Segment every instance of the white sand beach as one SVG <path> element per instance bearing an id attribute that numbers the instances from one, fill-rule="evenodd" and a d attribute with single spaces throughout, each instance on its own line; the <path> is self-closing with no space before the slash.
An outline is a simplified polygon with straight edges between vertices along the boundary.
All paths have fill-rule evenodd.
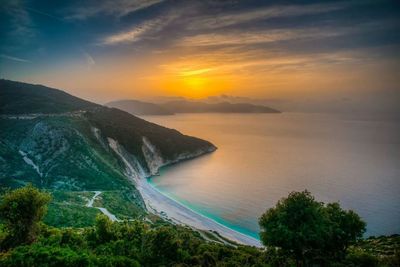
<path id="1" fill-rule="evenodd" d="M 200 214 L 171 198 L 165 195 L 154 187 L 147 181 L 145 179 L 141 179 L 137 186 L 146 204 L 147 209 L 179 224 L 184 224 L 198 229 L 216 231 L 222 236 L 242 244 L 260 247 L 262 246 L 260 241 L 252 237 L 242 234 L 213 220 L 212 219 Z"/>
<path id="2" fill-rule="evenodd" d="M 178 224 L 183 224 L 197 229 L 209 231 L 216 231 L 223 237 L 241 244 L 259 247 L 263 247 L 260 241 L 254 238 L 241 233 L 223 225 L 207 217 L 196 212 L 159 191 L 148 182 L 146 177 L 142 174 L 138 173 L 137 169 L 127 160 L 117 142 L 109 138 L 110 147 L 118 154 L 125 164 L 128 172 L 129 177 L 135 184 L 141 195 L 144 200 L 147 210 L 172 221 Z"/>

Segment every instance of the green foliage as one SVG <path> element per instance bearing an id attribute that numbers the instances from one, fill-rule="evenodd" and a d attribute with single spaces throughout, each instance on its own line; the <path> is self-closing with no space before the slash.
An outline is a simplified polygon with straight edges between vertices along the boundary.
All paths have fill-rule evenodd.
<path id="1" fill-rule="evenodd" d="M 394 256 L 398 253 L 400 253 L 400 234 L 394 234 L 396 235 L 374 237 L 374 236 L 361 240 L 357 243 L 357 247 L 363 250 L 369 254 L 379 257 L 387 257 Z"/>
<path id="2" fill-rule="evenodd" d="M 356 241 L 360 239 L 365 231 L 366 224 L 361 219 L 355 212 L 351 210 L 347 211 L 341 209 L 340 205 L 337 203 L 328 203 L 324 208 L 324 210 L 327 221 L 325 228 L 327 232 L 328 236 L 323 248 L 330 258 L 343 258 L 348 247 Z"/>
<path id="3" fill-rule="evenodd" d="M 378 260 L 378 266 L 400 266 L 400 235 L 396 234 L 397 235 L 388 236 L 370 237 L 366 239 L 361 240 L 354 245 L 349 248 L 349 254 L 346 259 L 354 265 L 359 266 L 363 265 L 364 267 L 369 265 L 374 266 L 369 262 L 376 263 Z"/>
<path id="4" fill-rule="evenodd" d="M 280 200 L 275 207 L 270 209 L 260 218 L 259 223 L 263 231 L 259 234 L 264 245 L 282 248 L 282 250 L 290 254 L 299 260 L 304 260 L 306 253 L 316 250 L 321 247 L 324 242 L 324 237 L 325 229 L 323 227 L 322 204 L 315 201 L 309 192 L 293 192 L 285 199 Z"/>
<path id="5" fill-rule="evenodd" d="M 127 257 L 121 256 L 98 256 L 93 258 L 92 263 L 93 266 L 115 267 L 140 267 L 141 265 L 135 260 Z"/>
<path id="6" fill-rule="evenodd" d="M 74 250 L 67 247 L 49 246 L 44 246 L 40 244 L 34 244 L 30 246 L 21 246 L 15 249 L 11 252 L 9 256 L 3 258 L 0 262 L 1 266 L 19 266 L 23 267 L 38 266 L 60 267 L 64 266 L 73 267 L 88 266 L 90 262 L 89 256 L 85 253 Z"/>
<path id="7" fill-rule="evenodd" d="M 8 232 L 4 225 L 2 224 L 0 224 L 0 249 L 1 247 L 1 246 L 5 240 L 7 238 Z M 1 248 L 0 250 L 1 252 Z"/>
<path id="8" fill-rule="evenodd" d="M 94 192 L 84 191 L 67 191 L 55 190 L 51 192 L 53 197 L 52 201 L 49 205 L 48 211 L 44 219 L 44 221 L 47 225 L 61 227 L 82 227 L 93 226 L 95 223 L 95 218 L 100 212 L 97 208 L 86 207 L 88 200 L 93 196 Z"/>
<path id="9" fill-rule="evenodd" d="M 98 214 L 96 218 L 96 234 L 97 240 L 98 242 L 103 243 L 110 241 L 113 233 L 112 232 L 112 221 L 109 220 L 108 217 L 102 214 Z"/>
<path id="10" fill-rule="evenodd" d="M 358 249 L 354 250 L 352 250 L 347 256 L 345 262 L 349 265 L 357 266 L 362 267 L 375 267 L 379 266 L 379 259 L 376 257 L 362 250 Z"/>
<path id="11" fill-rule="evenodd" d="M 122 190 L 120 191 L 104 191 L 98 197 L 94 203 L 93 207 L 102 207 L 106 208 L 114 214 L 119 219 L 129 219 L 136 218 L 144 214 L 143 210 L 140 206 L 136 204 L 140 198 L 140 197 L 135 194 L 132 190 Z"/>
<path id="12" fill-rule="evenodd" d="M 41 221 L 47 210 L 47 205 L 51 198 L 49 194 L 41 192 L 30 184 L 28 186 L 9 192 L 4 195 L 0 204 L 0 216 L 4 222 L 8 231 L 8 235 L 3 242 L 6 246 L 13 246 L 26 243 L 31 243 L 36 239 L 39 229 L 39 222 Z"/>
<path id="13" fill-rule="evenodd" d="M 0 252 L 0 266 L 135 266 L 244 266 L 264 267 L 283 266 L 294 266 L 300 262 L 291 257 L 294 253 L 285 249 L 269 246 L 264 250 L 254 247 L 242 246 L 237 244 L 227 245 L 220 243 L 221 239 L 216 238 L 214 243 L 204 240 L 201 234 L 189 228 L 170 224 L 166 222 L 161 223 L 154 217 L 151 223 L 137 220 L 133 221 L 111 222 L 106 215 L 99 214 L 96 219 L 94 226 L 83 228 L 58 228 L 36 224 L 40 229 L 40 233 L 32 244 L 28 244 L 29 237 L 17 247 L 9 247 L 7 251 Z M 303 263 L 318 266 L 398 266 L 399 260 L 399 241 L 398 236 L 371 238 L 359 241 L 346 249 L 344 258 L 339 259 L 333 254 L 323 250 L 335 245 L 326 246 L 321 242 L 322 247 L 316 251 L 312 244 L 311 238 L 299 239 L 307 241 L 306 245 L 315 250 L 304 252 L 305 259 Z M 296 211 L 295 207 L 307 210 L 291 217 L 296 220 L 304 220 L 314 229 L 335 229 L 344 225 L 352 229 L 358 228 L 357 215 L 341 210 L 338 205 L 324 205 L 315 201 L 308 192 L 289 194 L 288 201 L 284 198 L 274 210 L 274 215 L 281 219 L 286 218 L 282 211 Z M 29 186 L 8 193 L 5 195 L 25 199 L 26 195 L 19 192 L 27 192 L 31 195 L 36 196 L 41 194 L 46 195 Z M 79 203 L 82 199 L 74 194 L 56 194 L 58 198 L 66 201 Z M 0 240 L 10 236 L 10 228 L 0 224 Z M 345 231 L 339 235 L 343 239 L 351 239 L 359 237 L 357 233 L 349 233 Z M 278 233 L 284 229 L 291 229 L 296 225 L 277 225 L 274 233 Z M 310 225 L 314 223 L 324 222 L 318 227 Z M 314 216 L 324 216 L 325 220 L 320 220 Z M 341 243 L 337 251 L 347 246 Z M 283 241 L 276 237 L 266 240 L 278 240 Z M 91 194 L 80 192 L 87 197 Z M 305 231 L 304 226 L 296 226 Z M 381 254 L 385 251 L 391 251 L 386 254 Z M 286 232 L 287 238 L 292 236 Z M 295 242 L 295 237 L 289 241 Z M 310 230 L 307 234 L 314 234 Z M 27 213 L 33 212 L 29 209 Z M 328 234 L 324 237 L 330 238 Z"/>
<path id="14" fill-rule="evenodd" d="M 83 206 L 73 205 L 58 203 L 50 203 L 48 212 L 45 217 L 44 220 L 45 223 L 52 226 L 63 227 L 85 227 L 94 225 L 96 216 L 101 213 L 98 209 L 94 208 L 90 208 Z"/>
<path id="15" fill-rule="evenodd" d="M 95 223 L 96 216 L 102 212 L 95 207 L 102 207 L 106 208 L 119 219 L 131 219 L 140 217 L 145 214 L 141 206 L 141 198 L 138 196 L 136 191 L 129 189 L 130 190 L 102 191 L 101 193 L 94 202 L 93 207 L 87 207 L 86 205 L 93 196 L 95 192 L 87 191 L 64 191 L 56 190 L 52 191 L 53 200 L 49 205 L 49 209 L 47 214 L 44 219 L 45 223 L 52 226 L 63 227 L 82 227 L 93 226 Z"/>
<path id="16" fill-rule="evenodd" d="M 260 234 L 262 242 L 267 246 L 276 247 L 282 249 L 282 252 L 295 259 L 300 264 L 307 264 L 313 262 L 326 262 L 342 259 L 345 255 L 347 247 L 361 237 L 365 229 L 365 223 L 361 220 L 359 216 L 352 211 L 345 211 L 341 209 L 338 203 L 334 203 L 326 205 L 316 201 L 308 191 L 290 193 L 288 197 L 281 200 L 277 203 L 276 207 L 270 209 L 260 217 L 259 223 L 262 230 Z"/>
<path id="17" fill-rule="evenodd" d="M 107 138 L 112 137 L 129 152 L 128 158 L 138 160 L 143 168 L 148 169 L 143 150 L 143 138 L 146 137 L 157 149 L 165 161 L 175 162 L 181 156 L 210 151 L 216 148 L 211 143 L 197 138 L 184 135 L 175 130 L 159 126 L 136 117 L 120 110 L 107 108 L 75 97 L 58 90 L 41 86 L 4 80 L 0 80 L 0 186 L 15 188 L 31 183 L 40 188 L 54 191 L 102 191 L 104 201 L 100 204 L 121 219 L 140 218 L 145 212 L 144 203 L 138 191 L 125 174 L 125 165 L 109 146 Z M 82 227 L 93 225 L 97 209 L 88 208 L 74 200 L 61 201 L 56 195 L 49 207 L 49 213 L 45 220 L 49 225 Z"/>
<path id="18" fill-rule="evenodd" d="M 175 130 L 166 128 L 146 121 L 123 111 L 113 108 L 101 108 L 94 110 L 90 110 L 85 113 L 85 117 L 88 118 L 89 122 L 101 131 L 104 136 L 110 137 L 117 141 L 121 145 L 132 155 L 138 160 L 143 168 L 148 169 L 147 163 L 143 151 L 143 137 L 146 137 L 159 151 L 164 160 L 175 161 L 179 155 L 195 153 L 201 150 L 206 151 L 211 151 L 216 148 L 210 142 L 193 137 L 184 135 Z"/>
<path id="19" fill-rule="evenodd" d="M 135 191 L 135 189 L 123 174 L 124 169 L 113 154 L 96 139 L 87 120 L 83 117 L 59 116 L 40 116 L 33 119 L 8 119 L 0 118 L 0 141 L 0 180 L 2 184 L 14 187 L 18 186 L 14 180 L 25 182 L 32 182 L 35 186 L 43 188 L 70 191 L 99 190 L 119 190 L 125 188 Z M 38 168 L 43 175 L 39 175 L 35 169 L 24 161 L 19 151 L 25 151 L 26 155 Z"/>
<path id="20" fill-rule="evenodd" d="M 155 266 L 165 266 L 169 261 L 178 262 L 184 260 L 186 255 L 183 252 L 181 248 L 182 246 L 182 240 L 180 240 L 176 234 L 167 227 L 162 227 L 155 231 L 151 231 L 145 240 L 144 262 L 150 265 Z"/>

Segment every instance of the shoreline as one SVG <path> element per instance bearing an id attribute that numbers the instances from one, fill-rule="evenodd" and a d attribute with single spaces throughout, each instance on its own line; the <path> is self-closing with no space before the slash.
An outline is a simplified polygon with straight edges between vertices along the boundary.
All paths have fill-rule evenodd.
<path id="1" fill-rule="evenodd" d="M 183 206 L 184 206 L 189 209 L 196 213 L 214 221 L 219 224 L 235 231 L 246 236 L 248 236 L 255 239 L 260 241 L 259 235 L 258 234 L 256 235 L 248 230 L 236 225 L 232 224 L 231 224 L 223 219 L 210 213 L 206 210 L 199 209 L 195 206 L 192 206 L 190 202 L 186 202 L 186 200 L 178 197 L 175 197 L 174 194 L 169 194 L 168 190 L 164 191 L 156 185 L 157 184 L 153 182 L 153 179 L 159 176 L 162 176 L 162 173 L 161 175 L 153 176 L 147 178 L 147 181 L 155 190 Z M 164 169 L 164 167 L 161 168 Z"/>
<path id="2" fill-rule="evenodd" d="M 141 195 L 147 210 L 154 213 L 175 223 L 189 226 L 200 230 L 209 231 L 214 231 L 226 238 L 240 244 L 258 247 L 263 247 L 260 240 L 250 236 L 241 233 L 197 212 L 164 194 L 149 183 L 147 179 L 151 177 L 151 175 L 146 175 L 143 169 L 137 170 L 125 156 L 123 150 L 115 140 L 108 138 L 109 145 L 120 157 L 126 166 L 127 170 L 127 176 L 135 185 Z M 179 159 L 176 163 L 185 159 Z"/>
<path id="3" fill-rule="evenodd" d="M 246 235 L 224 225 L 188 207 L 176 200 L 166 195 L 156 188 L 146 178 L 137 180 L 137 187 L 140 192 L 148 210 L 164 218 L 172 221 L 178 224 L 186 225 L 193 228 L 206 231 L 215 231 L 220 235 L 228 239 L 236 242 L 240 244 L 258 247 L 263 247 L 259 239 Z"/>

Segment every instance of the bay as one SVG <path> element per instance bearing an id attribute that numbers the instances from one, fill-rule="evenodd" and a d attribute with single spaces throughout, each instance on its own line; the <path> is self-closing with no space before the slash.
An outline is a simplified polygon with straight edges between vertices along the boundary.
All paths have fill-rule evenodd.
<path id="1" fill-rule="evenodd" d="M 384 119 L 365 116 L 358 118 L 352 115 L 336 114 L 284 113 L 280 114 L 180 114 L 172 116 L 141 116 L 147 120 L 171 128 L 175 128 L 183 133 L 208 140 L 217 146 L 218 150 L 208 155 L 161 169 L 161 175 L 150 178 L 150 183 L 163 193 L 196 211 L 242 233 L 258 238 L 258 219 L 265 210 L 274 206 L 279 199 L 286 196 L 292 191 L 309 190 L 319 201 L 330 202 L 338 202 L 346 209 L 354 209 L 367 223 L 367 235 L 376 235 L 400 233 L 400 125 L 398 120 Z"/>

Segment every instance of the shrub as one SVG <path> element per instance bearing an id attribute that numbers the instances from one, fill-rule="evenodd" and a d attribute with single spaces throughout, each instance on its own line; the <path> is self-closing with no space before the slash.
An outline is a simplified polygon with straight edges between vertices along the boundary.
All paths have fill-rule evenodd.
<path id="1" fill-rule="evenodd" d="M 351 211 L 345 211 L 341 209 L 338 203 L 333 203 L 326 205 L 323 203 L 315 201 L 314 197 L 307 191 L 290 193 L 288 197 L 279 201 L 275 207 L 268 210 L 260 218 L 259 223 L 262 230 L 260 234 L 263 244 L 270 247 L 277 247 L 283 250 L 281 251 L 296 260 L 298 265 L 302 265 L 313 262 L 323 264 L 323 262 L 328 262 L 343 259 L 347 247 L 361 237 L 365 229 L 365 224 L 355 212 Z"/>
<path id="2" fill-rule="evenodd" d="M 8 234 L 4 242 L 5 247 L 12 247 L 21 244 L 32 243 L 37 237 L 39 230 L 39 222 L 41 221 L 47 210 L 47 205 L 51 198 L 49 194 L 41 192 L 31 185 L 29 185 L 9 192 L 4 195 L 0 204 L 0 216 L 5 224 Z"/>

